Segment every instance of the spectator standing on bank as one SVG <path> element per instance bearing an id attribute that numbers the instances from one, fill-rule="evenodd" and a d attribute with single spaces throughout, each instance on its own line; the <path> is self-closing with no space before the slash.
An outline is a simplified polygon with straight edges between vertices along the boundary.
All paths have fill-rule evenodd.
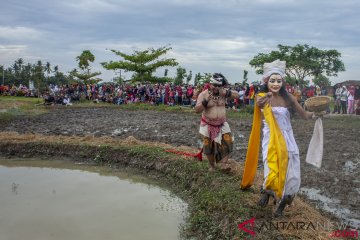
<path id="1" fill-rule="evenodd" d="M 355 111 L 356 115 L 360 115 L 360 87 L 358 84 L 355 89 L 355 93 L 354 97 L 355 101 Z"/>
<path id="2" fill-rule="evenodd" d="M 335 105 L 333 113 L 338 112 L 336 113 L 340 114 L 341 108 L 341 103 L 340 98 L 342 90 L 342 88 L 340 84 L 338 84 L 335 92 L 335 98 L 334 96 L 335 101 Z"/>
<path id="3" fill-rule="evenodd" d="M 353 114 L 355 109 L 354 108 L 355 103 L 354 100 L 355 90 L 354 86 L 351 86 L 348 91 L 347 100 L 348 100 L 347 104 L 348 103 L 347 113 L 349 114 Z"/>
<path id="4" fill-rule="evenodd" d="M 342 114 L 347 114 L 347 108 L 348 92 L 346 86 L 344 85 L 341 90 L 340 97 L 341 106 Z"/>

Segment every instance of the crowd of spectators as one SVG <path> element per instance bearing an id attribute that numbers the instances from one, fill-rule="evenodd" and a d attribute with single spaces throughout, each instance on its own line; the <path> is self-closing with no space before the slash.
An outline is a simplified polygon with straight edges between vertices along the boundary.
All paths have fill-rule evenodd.
<path id="1" fill-rule="evenodd" d="M 360 89 L 359 85 L 355 86 L 347 86 L 340 84 L 336 84 L 334 87 L 334 106 L 333 113 L 342 114 L 353 114 L 360 115 Z"/>
<path id="2" fill-rule="evenodd" d="M 161 83 L 153 84 L 148 83 L 146 84 L 125 84 L 121 85 L 113 84 L 75 84 L 56 86 L 58 85 L 51 85 L 41 94 L 45 104 L 50 105 L 55 104 L 70 105 L 74 102 L 81 101 L 93 101 L 95 104 L 100 102 L 119 105 L 137 103 L 146 103 L 154 105 L 166 105 L 173 106 L 177 105 L 184 106 L 195 106 L 197 97 L 200 92 L 208 88 L 208 84 L 194 86 L 193 84 L 188 84 L 176 85 L 168 83 L 162 84 Z M 334 86 L 334 113 L 351 114 L 355 113 L 360 114 L 359 105 L 360 94 L 359 86 L 355 87 L 346 87 L 339 84 Z M 239 109 L 254 105 L 255 96 L 261 86 L 256 83 L 244 86 L 237 84 L 228 87 L 239 92 L 239 99 L 226 102 L 227 108 Z M 286 89 L 290 94 L 294 95 L 300 104 L 303 105 L 304 101 L 308 98 L 319 95 L 328 95 L 327 88 L 323 88 L 312 86 L 300 90 L 299 86 L 292 86 L 287 83 Z M 30 89 L 23 85 L 17 86 L 6 86 L 0 86 L 0 95 L 36 97 L 36 90 Z"/>
<path id="3" fill-rule="evenodd" d="M 13 96 L 20 96 L 31 97 L 35 97 L 35 90 L 31 90 L 26 86 L 21 84 L 17 87 L 14 85 L 10 86 L 6 85 L 0 85 L 0 95 Z"/>
<path id="4" fill-rule="evenodd" d="M 50 86 L 48 91 L 44 94 L 45 101 L 47 104 L 54 103 L 61 103 L 65 98 L 67 102 L 71 101 L 73 102 L 82 99 L 97 103 L 101 102 L 120 105 L 124 104 L 141 103 L 147 103 L 153 105 L 166 105 L 173 106 L 177 105 L 184 106 L 195 106 L 197 97 L 200 92 L 205 90 L 210 86 L 207 84 L 194 86 L 193 84 L 189 84 L 175 85 L 167 83 L 163 84 L 151 84 L 138 84 L 134 85 L 128 84 L 119 85 L 107 84 L 97 85 L 99 84 L 79 85 Z M 241 98 L 226 102 L 227 108 L 237 109 L 254 104 L 254 98 L 259 88 L 257 85 L 252 85 L 243 87 L 239 85 L 231 85 L 230 88 L 239 92 Z"/>

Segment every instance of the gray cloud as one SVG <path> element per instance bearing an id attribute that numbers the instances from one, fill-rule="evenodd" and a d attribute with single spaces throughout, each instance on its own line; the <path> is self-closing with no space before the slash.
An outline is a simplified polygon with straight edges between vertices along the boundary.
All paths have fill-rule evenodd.
<path id="1" fill-rule="evenodd" d="M 332 0 L 304 1 L 284 0 L 231 0 L 227 1 L 213 0 L 139 0 L 135 1 L 125 0 L 82 0 L 74 1 L 66 0 L 60 1 L 30 0 L 26 1 L 15 0 L 3 2 L 0 11 L 0 65 L 10 66 L 16 58 L 23 57 L 25 61 L 34 62 L 39 59 L 58 65 L 61 71 L 69 71 L 77 66 L 75 59 L 85 49 L 91 50 L 96 55 L 96 61 L 93 66 L 94 70 L 103 72 L 104 81 L 114 77 L 114 72 L 102 69 L 99 63 L 103 61 L 116 60 L 116 56 L 106 49 L 114 49 L 131 53 L 134 49 L 141 50 L 150 47 L 160 47 L 171 43 L 173 49 L 168 56 L 176 58 L 183 67 L 196 73 L 220 71 L 227 75 L 231 81 L 241 81 L 244 68 L 248 70 L 250 79 L 256 80 L 260 78 L 247 63 L 260 52 L 266 53 L 277 48 L 277 44 L 292 45 L 299 44 L 307 44 L 323 49 L 336 49 L 340 51 L 347 70 L 336 78 L 330 78 L 334 82 L 358 78 L 360 71 L 356 65 L 359 61 L 360 23 L 357 11 L 360 5 L 357 0 L 338 1 Z M 175 68 L 169 72 L 175 74 Z"/>

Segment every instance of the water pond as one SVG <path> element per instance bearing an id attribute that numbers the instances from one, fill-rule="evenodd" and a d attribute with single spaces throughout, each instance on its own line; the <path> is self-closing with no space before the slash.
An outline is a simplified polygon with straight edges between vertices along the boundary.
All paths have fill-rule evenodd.
<path id="1" fill-rule="evenodd" d="M 25 239 L 48 240 L 64 239 L 91 240 L 105 239 L 109 240 L 154 239 L 179 239 L 179 226 L 183 224 L 187 209 L 187 205 L 180 199 L 171 195 L 169 191 L 159 187 L 149 180 L 141 176 L 113 170 L 103 167 L 76 165 L 68 161 L 52 160 L 40 160 L 0 159 L 0 225 L 1 239 Z"/>

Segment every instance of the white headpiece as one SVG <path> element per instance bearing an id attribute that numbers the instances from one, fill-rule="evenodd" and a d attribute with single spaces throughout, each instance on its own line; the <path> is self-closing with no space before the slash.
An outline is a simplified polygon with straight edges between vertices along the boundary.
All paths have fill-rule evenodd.
<path id="1" fill-rule="evenodd" d="M 270 63 L 265 63 L 264 66 L 263 80 L 265 80 L 265 79 L 273 74 L 279 74 L 284 80 L 285 74 L 286 63 L 285 61 L 281 61 L 278 59 Z"/>
<path id="2" fill-rule="evenodd" d="M 223 75 L 220 73 L 215 73 L 211 76 L 210 81 L 210 83 L 214 85 L 219 85 L 224 86 L 229 83 L 228 82 L 224 75 Z"/>
<path id="3" fill-rule="evenodd" d="M 216 85 L 222 85 L 222 78 L 213 77 L 213 75 L 210 79 L 210 83 Z"/>

